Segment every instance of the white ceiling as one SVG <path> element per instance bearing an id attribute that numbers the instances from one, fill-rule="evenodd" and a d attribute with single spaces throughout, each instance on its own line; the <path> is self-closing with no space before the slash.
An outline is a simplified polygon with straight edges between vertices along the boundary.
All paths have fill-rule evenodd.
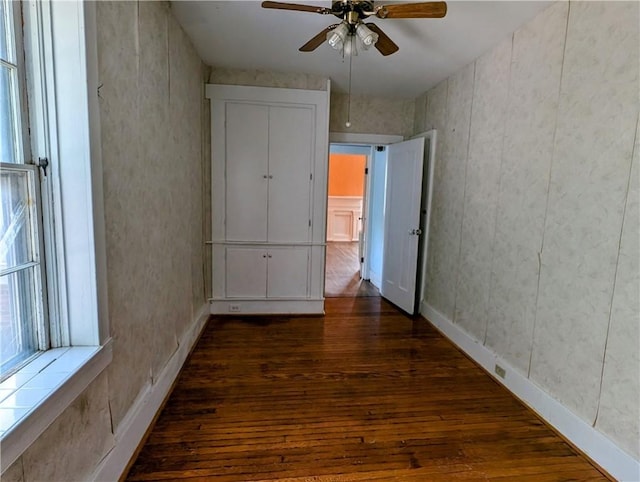
<path id="1" fill-rule="evenodd" d="M 445 19 L 374 19 L 375 23 L 401 48 L 394 54 L 384 58 L 376 49 L 361 52 L 353 60 L 353 93 L 400 98 L 413 98 L 435 85 L 491 48 L 553 2 L 547 1 L 450 1 Z M 340 54 L 330 48 L 326 42 L 312 53 L 299 53 L 298 48 L 323 29 L 339 20 L 334 16 L 303 12 L 263 9 L 258 1 L 201 1 L 172 1 L 172 8 L 178 20 L 192 41 L 204 62 L 210 66 L 244 69 L 256 69 L 314 74 L 331 77 L 333 91 L 346 92 L 348 85 L 348 59 L 345 63 Z M 298 0 L 291 3 L 330 7 L 331 1 L 310 1 Z M 392 2 L 375 2 L 379 5 Z"/>

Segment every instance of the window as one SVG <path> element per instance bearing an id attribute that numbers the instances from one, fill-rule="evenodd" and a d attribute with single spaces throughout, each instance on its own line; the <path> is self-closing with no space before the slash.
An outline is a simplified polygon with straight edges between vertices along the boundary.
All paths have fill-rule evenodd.
<path id="1" fill-rule="evenodd" d="M 0 408 L 0 472 L 13 463 L 110 363 L 112 355 L 108 324 L 106 265 L 98 97 L 97 43 L 95 2 L 70 1 L 60 2 L 0 0 L 0 183 Z"/>
<path id="2" fill-rule="evenodd" d="M 25 106 L 23 55 L 21 37 L 19 3 L 6 0 L 0 0 L 0 157 L 0 196 L 1 200 L 0 219 L 0 380 L 4 379 L 40 350 L 48 349 L 48 339 L 45 324 L 44 295 L 41 258 L 42 246 L 40 208 L 39 204 L 40 192 L 38 167 L 28 163 L 29 144 L 24 137 L 28 130 L 24 128 Z"/>

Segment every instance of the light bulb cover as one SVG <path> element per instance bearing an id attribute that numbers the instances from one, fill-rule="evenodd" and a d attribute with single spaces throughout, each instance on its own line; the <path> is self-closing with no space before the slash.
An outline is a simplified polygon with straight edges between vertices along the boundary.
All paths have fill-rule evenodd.
<path id="1" fill-rule="evenodd" d="M 347 24 L 343 22 L 334 29 L 327 33 L 327 40 L 329 44 L 333 49 L 337 50 L 341 50 L 344 46 L 345 40 L 349 32 L 349 28 Z"/>
<path id="2" fill-rule="evenodd" d="M 343 55 L 344 57 L 357 56 L 358 52 L 357 51 L 357 46 L 355 37 L 353 35 L 349 35 L 346 39 L 344 43 Z"/>
<path id="3" fill-rule="evenodd" d="M 379 35 L 373 31 L 363 23 L 359 23 L 356 28 L 356 32 L 362 43 L 364 49 L 367 50 L 378 41 Z"/>

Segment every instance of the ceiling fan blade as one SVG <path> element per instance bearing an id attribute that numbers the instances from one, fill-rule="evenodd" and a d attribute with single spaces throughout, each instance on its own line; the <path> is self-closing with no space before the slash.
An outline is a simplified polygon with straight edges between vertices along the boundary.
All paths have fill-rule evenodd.
<path id="1" fill-rule="evenodd" d="M 262 1 L 262 7 L 264 8 L 273 9 L 288 10 L 308 12 L 315 13 L 323 14 L 327 14 L 331 13 L 331 9 L 327 8 L 308 5 L 304 5 L 271 1 Z"/>
<path id="2" fill-rule="evenodd" d="M 310 52 L 316 49 L 323 43 L 327 40 L 327 33 L 336 28 L 338 24 L 334 24 L 326 28 L 320 32 L 301 47 L 300 46 L 299 51 L 304 52 Z"/>
<path id="3" fill-rule="evenodd" d="M 441 18 L 445 16 L 447 11 L 447 4 L 443 1 L 437 1 L 435 2 L 414 3 L 402 4 L 392 4 L 379 6 L 375 10 L 377 17 L 382 18 Z"/>
<path id="4" fill-rule="evenodd" d="M 372 23 L 364 24 L 373 31 L 378 34 L 378 39 L 375 45 L 376 49 L 384 56 L 390 55 L 398 51 L 399 47 L 376 25 Z"/>

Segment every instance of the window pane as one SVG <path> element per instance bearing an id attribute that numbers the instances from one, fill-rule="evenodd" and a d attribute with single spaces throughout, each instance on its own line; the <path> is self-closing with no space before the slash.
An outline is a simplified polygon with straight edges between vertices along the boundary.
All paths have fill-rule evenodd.
<path id="1" fill-rule="evenodd" d="M 3 169 L 0 173 L 0 197 L 1 201 L 0 218 L 0 271 L 18 266 L 36 260 L 31 248 L 30 227 L 30 218 L 31 212 L 28 185 L 28 172 Z"/>
<path id="2" fill-rule="evenodd" d="M 37 314 L 33 304 L 36 297 L 34 280 L 35 281 L 37 266 L 19 271 L 0 277 L 0 376 L 36 352 L 36 338 L 34 329 L 36 325 Z"/>
<path id="3" fill-rule="evenodd" d="M 8 49 L 8 36 L 11 30 L 7 28 L 9 23 L 7 23 L 10 18 L 10 12 L 8 6 L 4 0 L 0 0 L 0 58 L 6 61 L 10 61 Z"/>
<path id="4" fill-rule="evenodd" d="M 17 137 L 15 127 L 14 109 L 13 107 L 12 82 L 15 71 L 5 66 L 0 66 L 0 162 L 10 163 L 14 163 L 18 162 L 16 154 L 17 150 Z"/>

